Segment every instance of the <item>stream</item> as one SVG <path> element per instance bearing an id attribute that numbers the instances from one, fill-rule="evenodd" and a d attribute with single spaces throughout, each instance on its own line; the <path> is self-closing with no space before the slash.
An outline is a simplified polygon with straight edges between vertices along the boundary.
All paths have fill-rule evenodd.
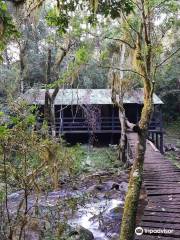
<path id="1" fill-rule="evenodd" d="M 107 240 L 111 239 L 110 236 L 108 238 L 108 235 L 112 235 L 109 233 L 106 234 L 102 229 L 101 231 L 101 224 L 103 224 L 103 217 L 106 216 L 108 216 L 107 217 L 111 215 L 111 210 L 112 210 L 118 207 L 123 204 L 123 201 L 115 199 L 110 199 L 112 200 L 104 200 L 96 203 L 92 203 L 88 204 L 83 208 L 79 209 L 77 213 L 78 216 L 69 222 L 72 226 L 75 226 L 80 225 L 85 228 L 89 230 L 93 233 L 94 239 L 99 240 Z"/>
<path id="2" fill-rule="evenodd" d="M 29 210 L 28 211 L 29 215 L 36 218 L 41 219 L 36 230 L 36 229 L 27 228 L 27 234 L 26 240 L 38 240 L 42 239 L 38 234 L 39 229 L 44 228 L 44 224 L 50 227 L 55 226 L 57 222 L 66 223 L 73 229 L 83 228 L 79 231 L 78 229 L 75 238 L 71 237 L 67 239 L 78 240 L 89 240 L 93 239 L 98 240 L 118 240 L 118 237 L 120 229 L 120 224 L 122 216 L 124 200 L 125 194 L 127 190 L 127 177 L 126 175 L 110 174 L 109 172 L 105 173 L 102 172 L 87 176 L 76 182 L 76 189 L 73 188 L 72 184 L 64 184 L 62 188 L 55 191 L 51 191 L 46 194 L 43 192 L 37 195 L 32 192 L 28 197 L 27 201 Z M 24 196 L 23 190 L 13 193 L 8 196 L 8 206 L 11 216 L 16 217 L 18 207 Z M 82 229 L 89 237 L 82 237 Z M 72 214 L 72 205 L 75 201 L 76 205 Z M 22 209 L 22 215 L 24 210 Z M 63 240 L 68 238 L 64 238 Z"/>

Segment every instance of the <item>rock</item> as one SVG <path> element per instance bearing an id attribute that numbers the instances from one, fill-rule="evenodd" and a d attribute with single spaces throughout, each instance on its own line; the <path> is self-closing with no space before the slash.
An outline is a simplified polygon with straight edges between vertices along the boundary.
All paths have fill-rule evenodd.
<path id="1" fill-rule="evenodd" d="M 118 206 L 110 210 L 109 215 L 111 218 L 116 218 L 121 219 L 121 217 L 123 212 L 123 208 L 120 206 Z"/>
<path id="2" fill-rule="evenodd" d="M 9 195 L 8 196 L 8 200 L 15 201 L 19 199 L 22 195 L 24 192 L 23 190 L 19 191 L 18 191 L 14 193 L 12 193 Z"/>
<path id="3" fill-rule="evenodd" d="M 111 189 L 119 190 L 119 184 L 117 183 L 113 183 Z"/>
<path id="4" fill-rule="evenodd" d="M 69 234 L 70 238 L 74 240 L 93 240 L 94 238 L 93 234 L 92 233 L 92 232 L 85 228 L 81 226 L 77 226 L 76 229 Z"/>
<path id="5" fill-rule="evenodd" d="M 106 188 L 108 190 L 119 190 L 119 186 L 120 188 L 119 183 L 111 181 L 107 181 L 109 182 L 105 182 Z"/>
<path id="6" fill-rule="evenodd" d="M 171 144 L 166 145 L 164 146 L 164 150 L 165 152 L 172 151 L 176 151 L 174 152 L 178 151 L 177 147 Z"/>
<path id="7" fill-rule="evenodd" d="M 127 192 L 128 188 L 128 183 L 126 182 L 121 182 L 119 186 L 119 189 L 123 192 Z"/>
<path id="8" fill-rule="evenodd" d="M 24 238 L 25 237 L 24 239 L 29 240 L 40 240 L 39 233 L 37 232 L 35 232 L 27 230 L 26 231 Z M 18 234 L 14 236 L 14 239 L 19 239 L 19 234 Z"/>
<path id="9" fill-rule="evenodd" d="M 94 238 L 93 234 L 92 233 L 92 232 L 85 228 L 81 226 L 80 226 L 78 230 L 79 234 L 79 240 L 82 240 L 80 239 L 85 240 L 93 240 Z"/>
<path id="10" fill-rule="evenodd" d="M 117 144 L 115 145 L 109 144 L 109 148 L 112 150 L 117 150 L 118 149 L 118 145 Z"/>
<path id="11" fill-rule="evenodd" d="M 105 190 L 105 187 L 103 185 L 99 184 L 97 185 L 92 185 L 92 186 L 88 188 L 88 192 L 92 192 L 103 191 Z"/>
<path id="12" fill-rule="evenodd" d="M 118 240 L 119 238 L 119 234 L 117 233 L 112 233 L 111 236 L 111 240 Z"/>
<path id="13" fill-rule="evenodd" d="M 61 234 L 61 235 L 59 239 L 64 240 L 94 240 L 94 238 L 93 233 L 89 230 L 81 226 L 78 226 L 74 227 L 70 225 L 65 223 L 66 224 L 59 225 L 58 228 L 58 232 L 62 233 Z"/>
<path id="14" fill-rule="evenodd" d="M 111 240 L 118 240 L 119 238 L 119 234 L 115 233 L 114 232 L 111 236 Z"/>

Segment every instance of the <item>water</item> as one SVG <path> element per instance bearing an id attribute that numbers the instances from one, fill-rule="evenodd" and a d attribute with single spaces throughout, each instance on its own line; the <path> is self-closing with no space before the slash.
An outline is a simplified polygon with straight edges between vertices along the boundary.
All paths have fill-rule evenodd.
<path id="1" fill-rule="evenodd" d="M 69 222 L 72 226 L 75 226 L 80 225 L 85 228 L 89 230 L 93 233 L 95 239 L 102 240 L 107 240 L 111 239 L 107 236 L 106 237 L 106 233 L 101 230 L 100 225 L 101 220 L 101 216 L 107 214 L 113 209 L 117 207 L 122 204 L 123 204 L 123 201 L 115 199 L 110 199 L 112 200 L 103 200 L 99 202 L 95 203 L 88 204 L 87 203 L 85 207 L 79 209 L 77 213 L 79 215 L 78 216 Z"/>

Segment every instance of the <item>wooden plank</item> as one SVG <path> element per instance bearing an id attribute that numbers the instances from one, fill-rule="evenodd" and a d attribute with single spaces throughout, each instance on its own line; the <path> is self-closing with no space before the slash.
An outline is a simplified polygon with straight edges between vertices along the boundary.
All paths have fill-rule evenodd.
<path id="1" fill-rule="evenodd" d="M 180 178 L 177 178 L 169 177 L 167 181 L 167 183 L 170 182 L 179 182 L 180 180 Z M 153 177 L 153 180 L 157 181 L 161 181 L 161 178 L 157 177 Z M 149 181 L 152 179 L 150 176 L 146 177 L 148 176 L 144 176 L 145 179 Z"/>
<path id="2" fill-rule="evenodd" d="M 164 205 L 163 204 L 161 205 L 155 205 L 157 206 L 150 208 L 152 207 L 147 207 L 146 210 L 149 211 L 155 211 L 157 208 L 157 212 L 159 208 L 159 210 L 165 209 L 165 211 L 172 212 L 180 212 L 180 206 L 175 205 L 177 204 L 171 205 L 168 206 L 168 204 Z"/>
<path id="3" fill-rule="evenodd" d="M 149 170 L 153 171 L 151 172 L 158 174 L 156 173 L 161 173 L 161 174 L 165 173 L 169 173 L 170 170 L 175 173 L 179 173 L 180 175 L 180 170 L 176 170 L 172 167 L 160 167 L 162 168 L 159 167 L 161 169 L 158 169 L 158 167 L 156 169 L 152 168 L 149 167 Z M 145 174 L 150 172 L 145 170 L 144 171 Z"/>
<path id="4" fill-rule="evenodd" d="M 162 201 L 164 202 L 158 201 L 160 202 L 152 202 L 152 203 L 147 205 L 146 208 L 146 209 L 150 209 L 163 208 L 167 209 L 168 208 L 170 209 L 174 209 L 176 206 L 178 210 L 180 207 L 180 205 L 175 202 L 170 202 L 166 201 L 168 202 Z"/>
<path id="5" fill-rule="evenodd" d="M 146 184 L 147 183 L 162 184 L 177 184 L 175 183 L 179 184 L 179 180 L 177 183 L 177 181 L 172 179 L 173 180 L 169 180 L 169 178 L 165 183 L 164 180 L 159 180 L 157 183 L 157 181 L 153 179 L 149 179 L 148 181 L 148 179 L 144 179 L 144 183 Z"/>
<path id="6" fill-rule="evenodd" d="M 165 191 L 167 189 L 175 189 L 176 191 L 177 187 L 173 185 L 169 186 L 171 185 L 165 186 L 159 185 L 153 186 L 155 185 L 148 185 L 147 187 L 146 185 L 146 190 L 164 190 Z"/>
<path id="7" fill-rule="evenodd" d="M 175 189 L 180 187 L 180 186 L 175 185 L 174 183 L 172 184 L 161 184 L 157 183 L 155 184 L 145 184 L 147 190 L 148 189 L 150 188 L 159 189 L 174 188 L 175 188 Z"/>
<path id="8" fill-rule="evenodd" d="M 161 174 L 163 175 L 159 174 L 157 177 L 157 174 L 152 173 L 152 175 L 148 174 L 144 174 L 143 177 L 146 179 L 150 179 L 151 178 L 152 179 L 153 177 L 153 181 L 155 179 L 162 179 L 164 176 L 164 178 L 168 178 L 168 180 L 171 179 L 175 180 L 179 182 L 180 178 L 180 176 L 176 175 L 178 174 L 171 173 L 175 175 L 173 176 L 170 174 L 163 174 L 165 175 Z"/>
<path id="9" fill-rule="evenodd" d="M 178 213 L 178 214 L 180 218 L 180 208 L 170 208 L 167 206 L 162 206 L 158 207 L 159 206 L 152 208 L 147 208 L 146 206 L 145 211 L 146 212 L 151 212 L 149 213 L 154 212 L 158 212 L 156 213 L 160 212 L 173 213 Z"/>
<path id="10" fill-rule="evenodd" d="M 158 181 L 158 182 L 154 180 L 150 181 L 143 180 L 145 181 L 143 182 L 147 185 L 151 184 L 152 185 L 153 184 L 154 185 L 158 184 L 156 185 L 166 185 L 164 186 L 169 185 L 173 185 L 180 186 L 180 182 L 176 182 L 176 181 L 168 183 L 167 181 L 163 181 L 162 179 L 162 181 Z"/>
<path id="11" fill-rule="evenodd" d="M 151 211 L 146 211 L 145 209 L 144 214 L 144 216 L 149 216 L 164 217 L 170 217 L 179 218 L 179 224 L 180 222 L 180 214 L 176 212 L 170 212 L 162 211 L 158 211 L 158 212 L 153 210 Z"/>
<path id="12" fill-rule="evenodd" d="M 176 223 L 180 223 L 180 218 L 170 217 L 166 218 L 165 216 L 164 218 L 157 216 L 143 216 L 142 219 L 144 221 L 150 221 L 156 223 L 156 222 L 165 223 L 171 223 L 175 224 Z"/>
<path id="13" fill-rule="evenodd" d="M 150 198 L 152 202 L 164 202 L 162 201 L 171 202 L 180 202 L 180 196 L 178 195 L 168 196 L 170 195 L 162 195 L 158 196 L 151 196 L 147 198 Z"/>
<path id="14" fill-rule="evenodd" d="M 174 195 L 179 195 L 180 193 L 180 189 L 166 189 L 166 191 L 164 190 L 159 189 L 155 190 L 148 190 L 148 196 L 152 196 L 167 195 L 171 195 L 169 194 Z"/>

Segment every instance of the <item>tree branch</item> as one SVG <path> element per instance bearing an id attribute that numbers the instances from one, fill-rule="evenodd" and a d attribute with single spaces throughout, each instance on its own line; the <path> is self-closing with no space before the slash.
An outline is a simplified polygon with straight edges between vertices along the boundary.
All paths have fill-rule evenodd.
<path id="1" fill-rule="evenodd" d="M 92 36 L 97 38 L 100 37 L 104 39 L 107 39 L 115 41 L 119 41 L 125 44 L 131 48 L 131 49 L 135 49 L 135 44 L 134 46 L 132 45 L 128 42 L 123 39 L 116 38 L 105 36 L 99 36 L 88 31 L 88 33 L 92 35 Z"/>
<path id="2" fill-rule="evenodd" d="M 116 67 L 108 66 L 97 65 L 97 67 L 105 69 L 109 69 L 118 70 L 124 72 L 131 72 L 140 76 L 144 78 L 145 78 L 145 76 L 131 69 L 121 69 Z M 89 66 L 91 65 L 89 64 L 84 64 Z"/>
<path id="3" fill-rule="evenodd" d="M 164 3 L 165 3 L 169 0 L 163 0 L 163 1 L 156 5 L 151 9 L 151 13 L 152 12 L 157 8 L 158 8 L 162 5 L 164 8 Z"/>
<path id="4" fill-rule="evenodd" d="M 116 38 L 106 37 L 106 36 L 103 38 L 116 41 L 119 41 L 125 44 L 131 48 L 131 49 L 135 49 L 135 45 L 133 46 L 129 43 L 126 41 L 122 39 Z"/>
<path id="5" fill-rule="evenodd" d="M 122 15 L 124 20 L 133 31 L 137 34 L 138 34 L 138 31 L 129 23 L 127 18 L 123 12 Z"/>
<path id="6" fill-rule="evenodd" d="M 178 49 L 171 54 L 165 59 L 160 63 L 155 66 L 155 70 L 161 66 L 172 57 L 177 53 L 180 51 L 180 46 Z"/>

